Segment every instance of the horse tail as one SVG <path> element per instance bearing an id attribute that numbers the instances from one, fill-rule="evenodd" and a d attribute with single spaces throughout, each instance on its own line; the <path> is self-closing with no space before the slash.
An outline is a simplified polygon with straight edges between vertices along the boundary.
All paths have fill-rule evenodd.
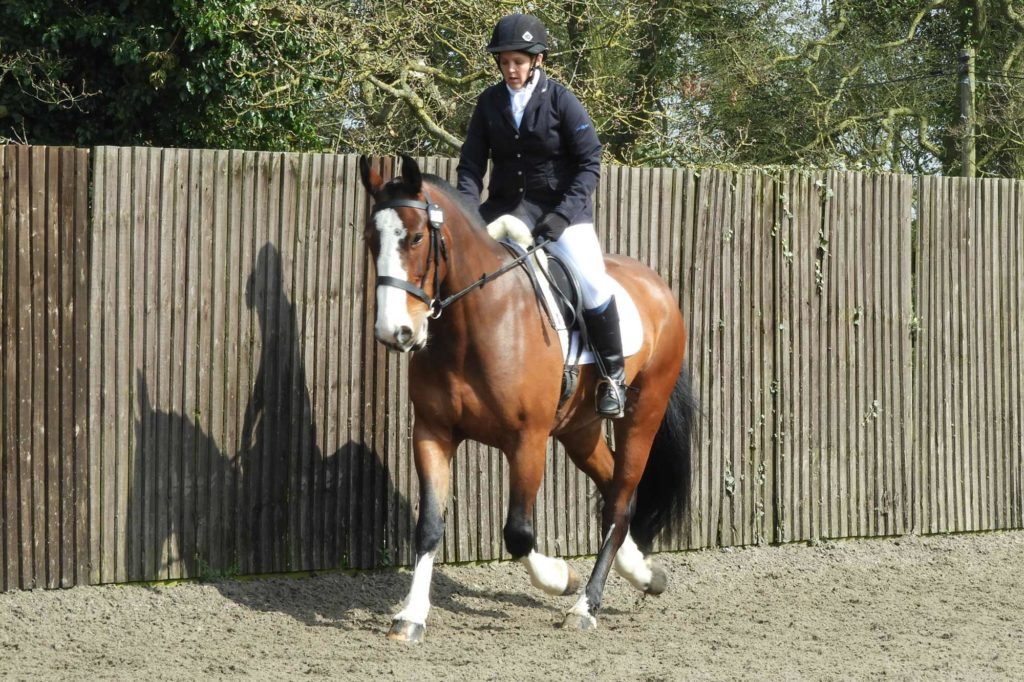
<path id="1" fill-rule="evenodd" d="M 638 546 L 646 552 L 661 531 L 675 527 L 683 517 L 689 503 L 691 486 L 691 438 L 698 407 L 698 402 L 692 388 L 689 372 L 684 366 L 678 377 L 661 424 L 653 442 L 645 469 L 636 491 L 634 511 L 630 526 L 631 533 Z"/>

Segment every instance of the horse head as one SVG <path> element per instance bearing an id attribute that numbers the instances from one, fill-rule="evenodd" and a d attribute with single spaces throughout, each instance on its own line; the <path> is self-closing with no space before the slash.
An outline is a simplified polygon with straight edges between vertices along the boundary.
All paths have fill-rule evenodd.
<path id="1" fill-rule="evenodd" d="M 365 228 L 365 240 L 377 267 L 375 337 L 390 349 L 402 352 L 419 350 L 426 344 L 428 320 L 439 315 L 438 299 L 446 265 L 446 249 L 442 232 L 443 212 L 431 199 L 425 188 L 421 171 L 413 158 L 403 155 L 401 175 L 386 183 L 365 156 L 360 158 L 361 181 L 375 202 Z"/>

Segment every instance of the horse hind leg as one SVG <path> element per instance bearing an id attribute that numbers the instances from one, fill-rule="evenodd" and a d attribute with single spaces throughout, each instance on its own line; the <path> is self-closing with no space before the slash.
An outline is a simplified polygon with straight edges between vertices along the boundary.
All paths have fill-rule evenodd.
<path id="1" fill-rule="evenodd" d="M 567 614 L 563 626 L 576 629 L 592 629 L 597 627 L 596 615 L 602 605 L 603 593 L 609 572 L 613 567 L 638 589 L 650 594 L 657 594 L 664 590 L 667 582 L 665 572 L 645 558 L 630 535 L 629 529 L 633 514 L 633 498 L 644 472 L 649 452 L 659 426 L 661 414 L 656 405 L 639 404 L 616 423 L 617 456 L 613 457 L 598 426 L 584 434 L 562 439 L 575 463 L 594 480 L 603 496 L 602 526 L 603 540 L 595 565 L 582 596 Z M 640 400 L 647 404 L 657 399 L 659 391 L 641 392 Z"/>
<path id="2" fill-rule="evenodd" d="M 627 533 L 626 537 L 616 553 L 613 565 L 613 569 L 636 589 L 650 595 L 658 595 L 665 591 L 667 584 L 667 574 L 661 567 L 646 557 L 636 544 L 631 534 Z"/>

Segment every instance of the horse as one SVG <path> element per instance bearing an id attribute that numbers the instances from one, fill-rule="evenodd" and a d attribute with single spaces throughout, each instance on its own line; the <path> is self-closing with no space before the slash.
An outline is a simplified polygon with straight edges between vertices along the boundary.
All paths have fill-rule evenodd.
<path id="1" fill-rule="evenodd" d="M 400 175 L 386 183 L 365 156 L 360 158 L 361 181 L 373 201 L 363 235 L 376 269 L 375 338 L 393 352 L 411 353 L 408 386 L 414 414 L 412 444 L 420 491 L 420 508 L 415 533 L 415 559 L 411 587 L 387 634 L 390 639 L 418 643 L 423 639 L 430 604 L 429 591 L 434 560 L 442 538 L 452 459 L 460 443 L 469 438 L 501 450 L 509 466 L 509 503 L 502 536 L 508 553 L 525 566 L 532 585 L 552 595 L 576 594 L 581 580 L 565 560 L 537 552 L 532 512 L 545 468 L 547 438 L 556 438 L 575 465 L 593 480 L 601 496 L 601 546 L 584 592 L 564 616 L 563 627 L 582 630 L 595 629 L 605 583 L 612 567 L 642 593 L 659 594 L 667 587 L 667 573 L 644 554 L 658 534 L 679 520 L 689 500 L 691 435 L 696 406 L 684 362 L 687 334 L 675 296 L 655 271 L 632 259 L 615 255 L 606 256 L 607 271 L 634 299 L 642 319 L 643 346 L 626 360 L 628 394 L 625 415 L 613 421 L 615 454 L 604 438 L 604 419 L 594 411 L 596 372 L 585 364 L 573 395 L 560 406 L 563 351 L 525 270 L 501 244 L 490 236 L 477 210 L 443 179 L 423 173 L 413 159 L 403 155 Z"/>

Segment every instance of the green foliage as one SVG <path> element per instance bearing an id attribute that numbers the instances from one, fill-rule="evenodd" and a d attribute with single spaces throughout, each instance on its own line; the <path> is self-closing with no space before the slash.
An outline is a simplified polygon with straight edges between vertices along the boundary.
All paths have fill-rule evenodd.
<path id="1" fill-rule="evenodd" d="M 958 173 L 962 136 L 957 55 L 964 46 L 977 49 L 978 164 L 984 175 L 1024 175 L 1024 71 L 1017 65 L 1024 48 L 1024 9 L 1010 0 L 569 0 L 530 8 L 548 24 L 553 40 L 547 71 L 573 89 L 593 115 L 609 161 L 637 165 L 787 165 Z M 483 49 L 496 18 L 525 7 L 512 1 L 425 0 L 411 5 L 377 0 L 100 0 L 9 0 L 0 7 L 0 136 L 45 144 L 129 144 L 455 155 L 478 92 L 500 78 L 491 57 Z"/>

